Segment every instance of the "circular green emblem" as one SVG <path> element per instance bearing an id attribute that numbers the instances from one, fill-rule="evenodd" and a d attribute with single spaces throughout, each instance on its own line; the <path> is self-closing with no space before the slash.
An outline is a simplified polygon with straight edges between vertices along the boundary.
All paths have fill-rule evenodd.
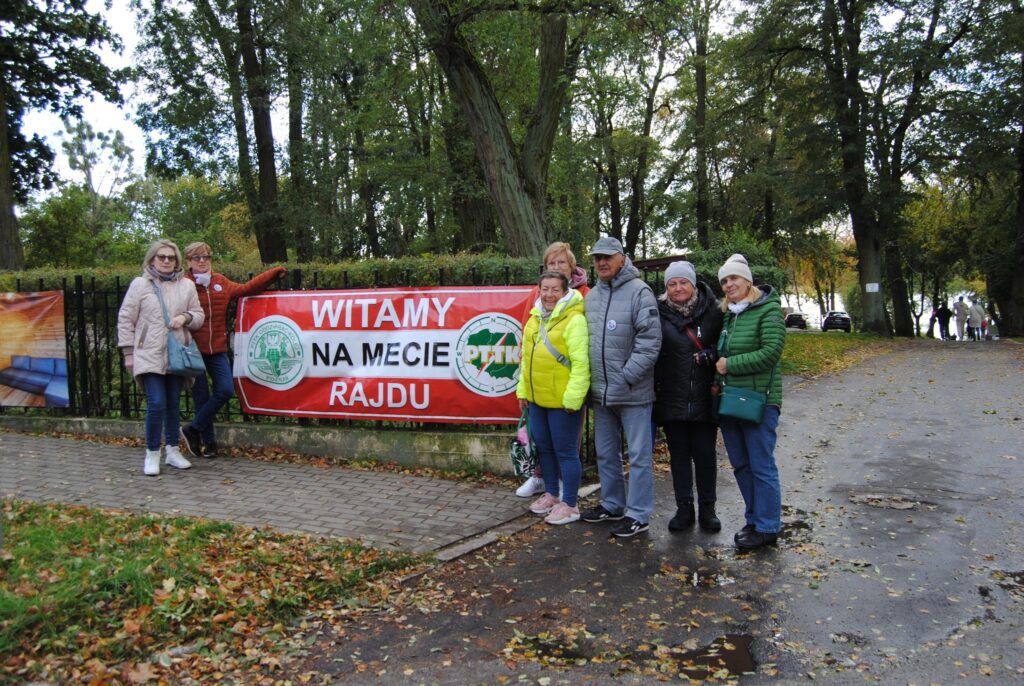
<path id="1" fill-rule="evenodd" d="M 259 320 L 249 332 L 246 354 L 246 372 L 250 379 L 267 387 L 278 390 L 286 390 L 295 386 L 301 381 L 305 369 L 304 355 L 299 333 L 300 329 L 293 321 L 286 317 L 275 315 Z"/>
<path id="2" fill-rule="evenodd" d="M 501 313 L 486 313 L 475 317 L 465 324 L 460 331 L 456 344 L 455 367 L 460 381 L 468 388 L 477 394 L 489 397 L 499 397 L 514 391 L 517 384 L 520 364 L 522 328 L 520 323 L 511 317 Z"/>

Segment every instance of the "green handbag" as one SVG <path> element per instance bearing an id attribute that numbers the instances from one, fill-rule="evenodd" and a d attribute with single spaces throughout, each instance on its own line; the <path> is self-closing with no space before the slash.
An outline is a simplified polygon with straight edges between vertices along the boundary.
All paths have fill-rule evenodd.
<path id="1" fill-rule="evenodd" d="M 762 423 L 768 399 L 768 392 L 764 392 L 736 387 L 723 383 L 720 390 L 718 412 L 719 417 L 726 417 L 756 423 Z M 775 369 L 774 365 L 768 383 L 768 389 L 770 390 L 774 376 Z"/>

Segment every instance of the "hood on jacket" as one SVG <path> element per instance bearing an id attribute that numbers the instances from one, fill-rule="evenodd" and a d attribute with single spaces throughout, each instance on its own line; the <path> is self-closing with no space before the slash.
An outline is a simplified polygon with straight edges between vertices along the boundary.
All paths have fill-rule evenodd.
<path id="1" fill-rule="evenodd" d="M 571 288 L 576 289 L 583 285 L 587 285 L 587 281 L 588 279 L 586 271 L 581 267 L 577 265 L 570 276 L 569 283 Z"/>
<path id="2" fill-rule="evenodd" d="M 559 301 L 550 315 L 549 319 L 556 319 L 564 315 L 568 308 L 583 302 L 583 297 L 579 292 L 571 288 L 566 297 Z M 539 298 L 531 311 L 531 315 L 541 316 L 543 313 Z"/>

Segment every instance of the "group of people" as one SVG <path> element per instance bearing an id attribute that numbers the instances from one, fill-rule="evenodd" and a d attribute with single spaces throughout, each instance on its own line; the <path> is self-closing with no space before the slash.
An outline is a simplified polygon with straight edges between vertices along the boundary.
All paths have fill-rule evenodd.
<path id="1" fill-rule="evenodd" d="M 192 456 L 216 457 L 218 449 L 213 422 L 217 413 L 234 394 L 227 340 L 227 312 L 230 302 L 236 298 L 261 292 L 287 271 L 282 267 L 275 267 L 260 274 L 247 283 L 239 284 L 214 271 L 211 247 L 204 242 L 191 243 L 185 250 L 186 269 L 179 249 L 172 241 L 161 239 L 151 243 L 142 263 L 142 274 L 129 285 L 118 315 L 118 346 L 122 352 L 125 366 L 146 395 L 144 475 L 155 476 L 160 474 L 162 446 L 166 466 L 187 470 L 192 465 L 179 448 L 180 437 Z M 203 358 L 207 373 L 192 379 L 168 373 L 168 329 L 182 345 L 193 338 Z M 181 390 L 190 382 L 195 409 L 194 419 L 182 428 L 179 407 Z"/>
<path id="2" fill-rule="evenodd" d="M 939 336 L 942 340 L 979 341 L 984 340 L 989 336 L 987 314 L 981 302 L 975 298 L 969 305 L 965 300 L 964 296 L 960 296 L 952 309 L 944 302 L 935 309 L 933 322 L 937 319 L 939 327 Z M 957 333 L 955 339 L 949 328 L 950 322 L 955 319 Z"/>
<path id="3" fill-rule="evenodd" d="M 516 491 L 525 498 L 543 492 L 529 507 L 551 524 L 616 522 L 609 533 L 626 538 L 647 530 L 654 507 L 653 446 L 656 425 L 663 428 L 670 454 L 676 509 L 668 528 L 679 532 L 698 524 L 703 530 L 718 531 L 723 527 L 716 513 L 716 438 L 719 427 L 745 504 L 745 524 L 733 538 L 741 550 L 775 544 L 781 525 L 781 488 L 774 452 L 782 395 L 782 377 L 779 365 L 786 338 L 779 294 L 767 286 L 756 287 L 745 257 L 733 254 L 717 273 L 726 298 L 720 303 L 709 285 L 698 280 L 692 263 L 675 261 L 665 270 L 665 293 L 657 299 L 615 237 L 599 238 L 590 253 L 598 282 L 589 290 L 568 244 L 555 243 L 545 252 L 543 268 L 524 329 L 517 396 L 528 417 L 540 469 Z M 577 502 L 581 471 L 579 450 L 588 396 L 593 414 L 601 501 L 582 513 Z M 758 423 L 715 415 L 715 389 L 727 384 L 768 394 L 764 420 Z M 623 466 L 623 437 L 629 462 L 628 481 Z"/>

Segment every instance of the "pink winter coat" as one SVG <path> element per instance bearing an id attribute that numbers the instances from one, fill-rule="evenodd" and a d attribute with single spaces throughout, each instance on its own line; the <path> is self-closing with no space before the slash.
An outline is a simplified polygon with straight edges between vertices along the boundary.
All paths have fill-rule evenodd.
<path id="1" fill-rule="evenodd" d="M 204 318 L 194 283 L 180 275 L 172 281 L 157 281 L 147 273 L 134 279 L 128 289 L 118 315 L 118 345 L 124 353 L 133 355 L 133 375 L 137 377 L 146 373 L 167 374 L 167 327 L 159 300 L 152 286 L 154 282 L 158 284 L 171 319 L 180 314 L 187 313 L 193 317 L 186 327 L 193 330 L 202 326 Z M 175 331 L 176 338 L 184 344 L 192 337 L 184 328 Z"/>

